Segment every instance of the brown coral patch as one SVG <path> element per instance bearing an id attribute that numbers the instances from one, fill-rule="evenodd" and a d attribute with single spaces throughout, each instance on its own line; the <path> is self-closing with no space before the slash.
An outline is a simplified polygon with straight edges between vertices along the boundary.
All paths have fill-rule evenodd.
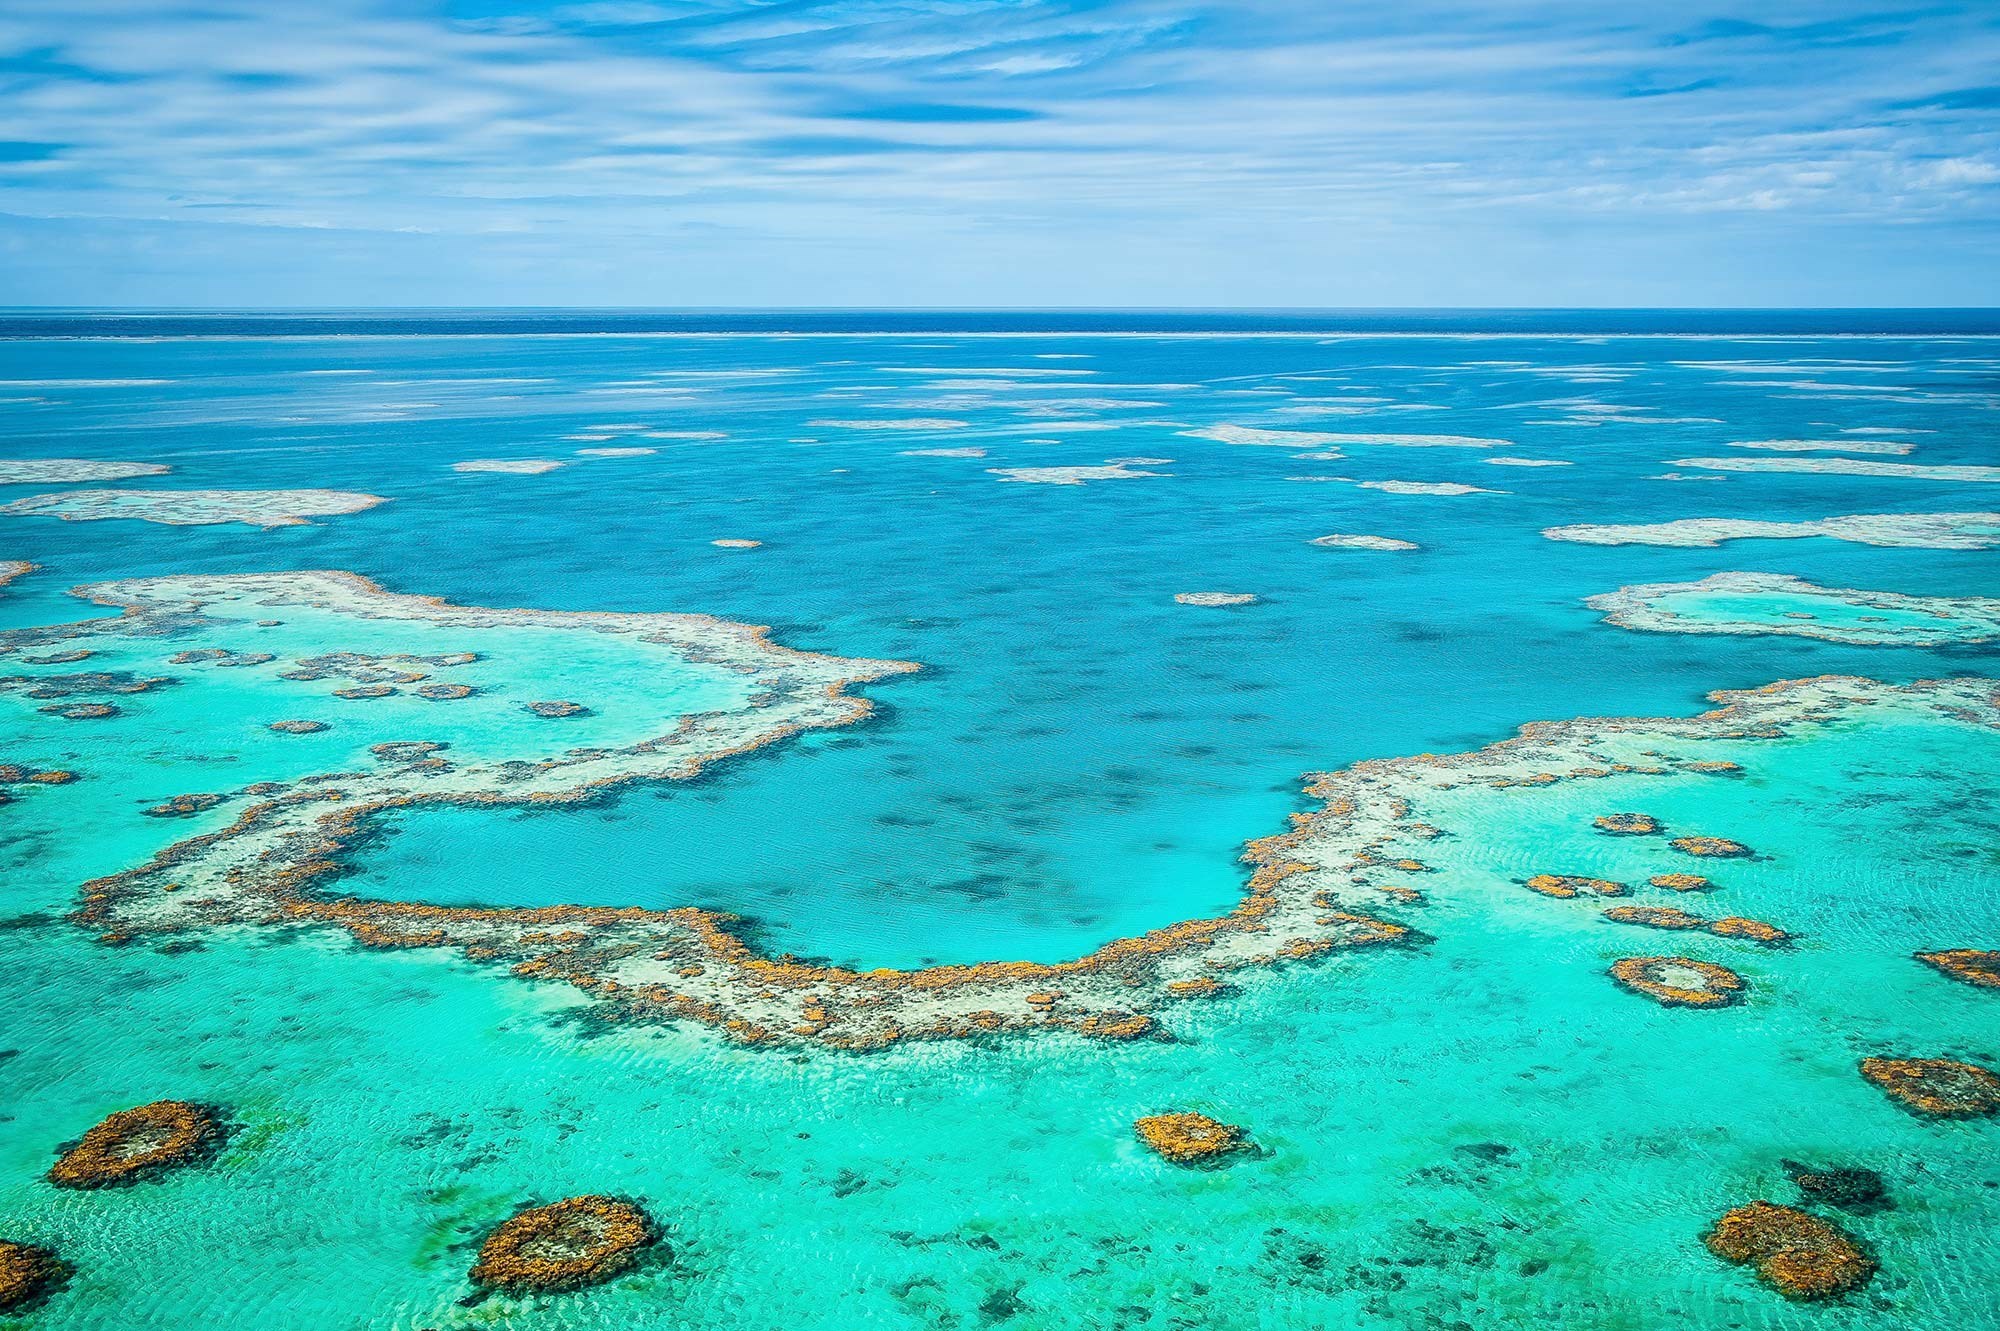
<path id="1" fill-rule="evenodd" d="M 62 1284 L 69 1274 L 69 1267 L 47 1248 L 0 1239 L 0 1313 L 12 1313 L 29 1309 Z"/>
<path id="2" fill-rule="evenodd" d="M 1714 921 L 1707 927 L 1710 933 L 1720 937 L 1743 939 L 1765 945 L 1781 945 L 1791 942 L 1792 936 L 1788 932 L 1766 922 L 1745 917 L 1730 916 Z"/>
<path id="3" fill-rule="evenodd" d="M 1172 1163 L 1187 1165 L 1215 1164 L 1246 1148 L 1244 1129 L 1192 1111 L 1181 1111 L 1143 1117 L 1134 1122 L 1135 1132 L 1144 1145 Z"/>
<path id="4" fill-rule="evenodd" d="M 1605 918 L 1614 922 L 1639 925 L 1664 930 L 1690 930 L 1705 929 L 1709 922 L 1702 917 L 1671 907 L 1628 905 L 1608 909 L 1604 913 Z"/>
<path id="5" fill-rule="evenodd" d="M 583 1195 L 522 1211 L 496 1228 L 485 1240 L 470 1274 L 473 1281 L 488 1288 L 517 1293 L 572 1290 L 605 1282 L 631 1267 L 639 1251 L 657 1240 L 656 1232 L 646 1212 L 631 1202 L 601 1195 Z"/>
<path id="6" fill-rule="evenodd" d="M 74 703 L 70 704 L 53 704 L 39 708 L 41 712 L 68 720 L 107 719 L 120 714 L 120 709 L 109 703 Z"/>
<path id="7" fill-rule="evenodd" d="M 1604 912 L 1605 918 L 1614 922 L 1667 930 L 1701 930 L 1717 936 L 1742 939 L 1766 945 L 1777 945 L 1791 942 L 1791 935 L 1785 931 L 1762 921 L 1741 917 L 1728 917 L 1714 921 L 1674 907 L 1632 905 L 1611 908 Z"/>
<path id="8" fill-rule="evenodd" d="M 2000 951 L 1969 949 L 1953 949 L 1944 951 L 1915 953 L 1915 958 L 1951 977 L 1979 987 L 2000 988 Z"/>
<path id="9" fill-rule="evenodd" d="M 1684 873 L 1666 873 L 1652 876 L 1648 881 L 1649 885 L 1659 889 L 1683 892 L 1704 891 L 1712 889 L 1715 885 L 1710 879 L 1700 875 Z"/>
<path id="10" fill-rule="evenodd" d="M 1816 1167 L 1791 1160 L 1783 1160 L 1780 1164 L 1807 1200 L 1858 1212 L 1873 1212 L 1893 1206 L 1883 1177 L 1874 1170 L 1852 1166 Z"/>
<path id="11" fill-rule="evenodd" d="M 525 703 L 525 709 L 535 715 L 547 719 L 562 719 L 588 714 L 589 709 L 578 703 L 566 700 L 543 700 Z"/>
<path id="12" fill-rule="evenodd" d="M 1726 1212 L 1703 1239 L 1712 1252 L 1728 1262 L 1751 1265 L 1760 1279 L 1794 1300 L 1818 1300 L 1845 1293 L 1865 1285 L 1877 1270 L 1876 1263 L 1851 1236 L 1837 1226 L 1801 1210 L 1760 1200 Z"/>
<path id="13" fill-rule="evenodd" d="M 160 818 L 192 816 L 216 807 L 225 801 L 226 795 L 211 793 L 193 793 L 173 796 L 168 800 L 143 810 L 147 816 Z"/>
<path id="14" fill-rule="evenodd" d="M 1614 881 L 1573 875 L 1538 874 L 1526 880 L 1525 885 L 1531 890 L 1546 896 L 1568 899 L 1587 894 L 1602 896 L 1621 896 L 1627 893 L 1625 885 Z"/>
<path id="15" fill-rule="evenodd" d="M 398 692 L 394 686 L 382 683 L 374 683 L 349 686 L 334 690 L 333 696 L 344 699 L 352 700 L 373 699 L 392 695 Z"/>
<path id="16" fill-rule="evenodd" d="M 437 683 L 423 685 L 413 690 L 417 697 L 429 700 L 457 700 L 473 696 L 477 690 L 472 686 L 458 683 Z"/>
<path id="17" fill-rule="evenodd" d="M 267 728 L 273 732 L 289 734 L 307 734 L 323 732 L 329 728 L 328 723 L 316 720 L 298 719 L 289 719 L 270 723 Z"/>
<path id="18" fill-rule="evenodd" d="M 1663 830 L 1663 824 L 1656 818 L 1645 813 L 1627 812 L 1599 816 L 1594 819 L 1594 825 L 1599 831 L 1613 835 L 1632 836 L 1655 835 Z"/>
<path id="19" fill-rule="evenodd" d="M 1752 856 L 1752 850 L 1742 843 L 1726 838 L 1711 836 L 1687 836 L 1672 839 L 1668 844 L 1674 849 L 1688 855 L 1705 858 L 1742 858 Z"/>
<path id="20" fill-rule="evenodd" d="M 193 1102 L 162 1100 L 111 1114 L 64 1151 L 46 1175 L 58 1187 L 85 1189 L 119 1185 L 207 1158 L 220 1148 L 223 1134 L 220 1116 L 212 1107 Z"/>
<path id="21" fill-rule="evenodd" d="M 1985 1117 L 2000 1112 L 2000 1076 L 1980 1065 L 1948 1059 L 1928 1058 L 1869 1057 L 1859 1063 L 1860 1074 L 1905 1107 L 1926 1117 L 1947 1118 Z"/>
<path id="22" fill-rule="evenodd" d="M 1641 994 L 1663 1005 L 1708 1008 L 1727 1006 L 1741 1000 L 1747 988 L 1746 982 L 1734 972 L 1717 964 L 1680 957 L 1635 957 L 1620 959 L 1608 970 L 1614 981 L 1629 991 Z"/>
<path id="23" fill-rule="evenodd" d="M 1226 988 L 1212 976 L 1200 976 L 1185 980 L 1167 982 L 1165 992 L 1172 998 L 1185 999 L 1219 996 Z"/>

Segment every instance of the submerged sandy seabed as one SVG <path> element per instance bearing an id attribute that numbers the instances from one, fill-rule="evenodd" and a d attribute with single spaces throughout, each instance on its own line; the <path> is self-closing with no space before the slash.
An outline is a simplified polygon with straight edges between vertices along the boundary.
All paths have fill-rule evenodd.
<path id="1" fill-rule="evenodd" d="M 85 885 L 77 918 L 113 942 L 233 925 L 335 925 L 370 947 L 448 947 L 526 977 L 565 982 L 598 999 L 608 1021 L 699 1021 L 745 1043 L 811 1043 L 859 1051 L 911 1040 L 1058 1029 L 1105 1039 L 1171 1038 L 1166 1015 L 1182 1002 L 1227 995 L 1229 973 L 1358 947 L 1413 942 L 1416 934 L 1377 910 L 1418 897 L 1424 843 L 1446 832 L 1423 821 L 1435 797 L 1460 786 L 1539 788 L 1579 780 L 1606 781 L 1605 807 L 1616 808 L 1621 775 L 1712 781 L 1741 771 L 1717 747 L 1775 738 L 1838 718 L 1917 713 L 1972 726 L 2000 724 L 1992 680 L 1958 679 L 1899 687 L 1842 676 L 1793 681 L 1717 698 L 1721 708 L 1695 718 L 1587 720 L 1529 725 L 1516 738 L 1468 753 L 1370 762 L 1311 779 L 1306 791 L 1320 806 L 1284 833 L 1249 842 L 1243 858 L 1252 870 L 1241 901 L 1230 911 L 1115 940 L 1069 963 L 1007 962 L 863 971 L 758 954 L 737 931 L 734 917 L 701 909 L 448 907 L 327 895 L 357 839 L 400 809 L 421 805 L 544 806 L 583 803 L 627 782 L 689 780 L 711 762 L 813 728 L 852 725 L 871 711 L 847 687 L 917 668 L 905 662 L 846 659 L 778 648 L 754 628 L 699 616 L 486 610 L 391 594 L 349 573 L 138 579 L 80 589 L 124 616 L 0 634 L 0 648 L 37 648 L 103 636 L 146 636 L 200 622 L 204 605 L 310 606 L 361 619 L 415 619 L 467 630 L 540 625 L 641 637 L 754 678 L 748 706 L 676 718 L 665 732 L 631 745 L 453 763 L 436 742 L 377 745 L 373 769 L 253 785 L 218 797 L 234 822 L 169 846 L 146 864 Z"/>

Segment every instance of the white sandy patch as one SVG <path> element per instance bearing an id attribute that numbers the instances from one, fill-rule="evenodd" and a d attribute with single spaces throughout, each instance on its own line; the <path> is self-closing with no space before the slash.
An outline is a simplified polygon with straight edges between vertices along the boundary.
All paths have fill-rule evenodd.
<path id="1" fill-rule="evenodd" d="M 874 431 L 923 431 L 967 428 L 969 423 L 962 420 L 943 418 L 919 417 L 914 418 L 862 419 L 815 419 L 807 423 L 814 427 Z"/>
<path id="2" fill-rule="evenodd" d="M 492 459 L 475 459 L 452 463 L 452 470 L 467 473 L 491 473 L 521 475 L 543 474 L 558 469 L 566 465 L 563 461 L 552 459 L 522 459 L 514 460 Z"/>
<path id="3" fill-rule="evenodd" d="M 918 457 L 984 458 L 989 450 L 981 447 L 965 447 L 963 448 L 946 448 L 903 450 L 900 455 Z"/>
<path id="4" fill-rule="evenodd" d="M 1338 441 L 1342 436 L 1308 431 L 1267 429 L 1226 424 L 1180 431 L 1184 437 L 1201 438 L 1223 443 L 1237 445 L 1306 448 Z"/>
<path id="5" fill-rule="evenodd" d="M 1168 473 L 1130 469 L 1123 465 L 1107 463 L 1103 465 L 1034 468 L 988 469 L 990 473 L 999 476 L 1003 481 L 1036 484 L 1081 485 L 1087 482 L 1171 475 Z"/>
<path id="6" fill-rule="evenodd" d="M 1222 607 L 1255 603 L 1259 599 L 1255 594 L 1218 592 L 1185 592 L 1175 594 L 1174 599 L 1179 604 L 1202 607 Z"/>
<path id="7" fill-rule="evenodd" d="M 1321 547 L 1378 551 L 1405 551 L 1418 549 L 1419 545 L 1408 541 L 1380 536 L 1360 534 L 1331 534 L 1311 539 L 1310 544 Z"/>
<path id="8" fill-rule="evenodd" d="M 1794 522 L 1724 518 L 1685 519 L 1653 524 L 1585 524 L 1548 528 L 1541 533 L 1548 539 L 1598 545 L 1636 544 L 1678 547 L 1713 547 L 1725 541 L 1750 538 L 1781 539 L 1824 537 L 1877 546 L 1969 550 L 2000 547 L 2000 512 L 1943 512 L 1939 513 L 1849 515 Z"/>
<path id="9" fill-rule="evenodd" d="M 172 469 L 163 464 L 62 458 L 0 460 L 0 484 L 61 484 L 120 480 L 167 473 Z"/>
<path id="10" fill-rule="evenodd" d="M 579 456 L 606 458 L 630 457 L 656 455 L 658 450 L 650 447 L 632 446 L 589 448 L 575 450 Z"/>
<path id="11" fill-rule="evenodd" d="M 1929 465 L 1879 462 L 1853 458 L 1822 458 L 1784 457 L 1780 458 L 1694 458 L 1674 460 L 1667 465 L 1737 472 L 1776 472 L 1857 475 L 1957 482 L 2000 482 L 2000 466 L 1968 465 Z"/>
<path id="12" fill-rule="evenodd" d="M 1799 439 L 1770 439 L 1772 440 L 1732 441 L 1727 445 L 1732 448 L 1780 452 L 1815 452 L 1830 451 L 1877 455 L 1904 455 L 1914 451 L 1914 443 L 1855 439 L 1831 440 Z"/>
<path id="13" fill-rule="evenodd" d="M 1540 467 L 1564 467 L 1574 465 L 1569 460 L 1543 459 L 1505 456 L 1482 459 L 1488 465 L 1535 468 Z"/>
<path id="14" fill-rule="evenodd" d="M 1454 482 L 1417 482 L 1397 480 L 1360 480 L 1350 477 L 1327 476 L 1323 477 L 1291 477 L 1287 480 L 1333 481 L 1393 494 L 1412 495 L 1454 496 L 1478 493 L 1505 494 L 1510 492 L 1495 490 Z"/>

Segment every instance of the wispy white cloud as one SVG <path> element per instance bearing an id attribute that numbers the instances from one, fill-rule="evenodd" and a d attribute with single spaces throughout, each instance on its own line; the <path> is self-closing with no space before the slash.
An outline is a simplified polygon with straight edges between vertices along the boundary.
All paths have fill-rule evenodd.
<path id="1" fill-rule="evenodd" d="M 525 0 L 461 0 L 438 11 L 360 0 L 282 6 L 239 0 L 14 0 L 0 16 L 0 244 L 45 259 L 0 279 L 0 300 L 251 299 L 289 246 L 300 258 L 281 282 L 301 300 L 344 282 L 357 298 L 464 299 L 500 279 L 507 299 L 937 303 L 1059 299 L 1079 303 L 1575 300 L 1569 281 L 1610 301 L 1678 289 L 1686 300 L 1768 297 L 1825 280 L 1828 300 L 1866 298 L 1900 279 L 1913 303 L 1972 268 L 1999 299 L 2000 20 L 1976 3 L 1894 12 L 1833 0 L 1769 3 L 1760 22 L 1702 21 L 1568 0 L 1415 0 L 1395 7 L 1313 6 L 1278 0 L 621 0 L 548 6 Z M 1853 285 L 1864 253 L 1877 287 Z"/>

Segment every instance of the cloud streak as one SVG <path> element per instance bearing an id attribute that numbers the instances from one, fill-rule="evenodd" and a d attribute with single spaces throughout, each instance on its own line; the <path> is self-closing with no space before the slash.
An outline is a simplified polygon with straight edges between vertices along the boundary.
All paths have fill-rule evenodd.
<path id="1" fill-rule="evenodd" d="M 1388 10 L 1270 0 L 659 0 L 556 5 L 469 0 L 429 10 L 356 0 L 287 7 L 222 0 L 185 8 L 133 0 L 16 0 L 0 18 L 0 246 L 41 259 L 0 278 L 0 299 L 17 303 L 355 301 L 686 303 L 1614 303 L 1683 293 L 1662 303 L 2000 302 L 1995 220 L 2000 213 L 2000 24 L 1978 5 L 1895 12 L 1841 3 L 1773 3 L 1764 22 L 1702 21 L 1557 0 L 1502 4 L 1415 0 Z"/>

